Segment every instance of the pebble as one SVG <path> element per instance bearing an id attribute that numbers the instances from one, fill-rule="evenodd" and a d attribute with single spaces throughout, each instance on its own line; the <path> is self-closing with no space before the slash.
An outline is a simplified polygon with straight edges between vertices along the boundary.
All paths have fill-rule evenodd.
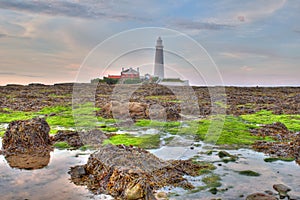
<path id="1" fill-rule="evenodd" d="M 246 200 L 277 200 L 277 198 L 273 196 L 267 194 L 261 193 L 253 193 L 255 194 L 248 195 L 246 198 Z"/>
<path id="2" fill-rule="evenodd" d="M 287 186 L 283 184 L 274 184 L 273 186 L 274 190 L 276 190 L 279 194 L 280 198 L 284 198 L 287 197 L 287 193 L 292 190 Z"/>

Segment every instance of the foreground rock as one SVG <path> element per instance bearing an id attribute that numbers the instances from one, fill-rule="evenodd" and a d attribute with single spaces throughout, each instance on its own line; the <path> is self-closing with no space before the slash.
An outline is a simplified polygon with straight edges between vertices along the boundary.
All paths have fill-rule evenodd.
<path id="1" fill-rule="evenodd" d="M 4 152 L 17 152 L 28 153 L 32 152 L 43 151 L 51 149 L 51 141 L 49 135 L 50 128 L 47 122 L 42 118 L 35 118 L 28 120 L 19 120 L 11 122 L 8 127 L 3 137 L 2 144 Z"/>
<path id="2" fill-rule="evenodd" d="M 27 169 L 39 169 L 47 166 L 50 160 L 51 142 L 49 135 L 50 127 L 44 119 L 40 118 L 35 118 L 28 120 L 19 120 L 11 122 L 8 127 L 3 137 L 2 143 L 3 149 L 3 153 L 8 163 L 12 168 Z"/>
<path id="3" fill-rule="evenodd" d="M 191 160 L 183 161 L 163 161 L 152 154 L 140 148 L 128 147 L 121 145 L 118 146 L 108 145 L 101 148 L 90 156 L 86 165 L 72 167 L 70 171 L 72 183 L 73 182 L 78 185 L 85 185 L 93 192 L 97 194 L 102 193 L 108 194 L 113 196 L 117 199 L 156 199 L 154 196 L 154 191 L 167 185 L 171 186 L 180 187 L 187 189 L 192 189 L 193 185 L 188 182 L 183 176 L 186 175 L 197 176 L 200 169 L 207 167 L 193 163 Z"/>

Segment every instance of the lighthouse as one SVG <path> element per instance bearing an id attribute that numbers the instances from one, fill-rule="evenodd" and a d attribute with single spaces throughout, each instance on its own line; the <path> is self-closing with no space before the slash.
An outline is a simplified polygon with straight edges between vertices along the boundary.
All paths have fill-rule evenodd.
<path id="1" fill-rule="evenodd" d="M 163 48 L 161 36 L 160 38 L 159 36 L 156 42 L 156 48 L 155 57 L 154 72 L 154 76 L 158 77 L 160 79 L 164 79 L 164 63 Z"/>

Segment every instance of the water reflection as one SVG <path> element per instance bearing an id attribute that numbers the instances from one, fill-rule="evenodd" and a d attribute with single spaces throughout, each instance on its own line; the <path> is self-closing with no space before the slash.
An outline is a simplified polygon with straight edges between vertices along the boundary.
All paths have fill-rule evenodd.
<path id="1" fill-rule="evenodd" d="M 0 155 L 0 200 L 25 199 L 35 200 L 46 199 L 82 200 L 84 199 L 102 199 L 88 191 L 83 187 L 79 187 L 70 182 L 68 171 L 71 166 L 86 164 L 90 152 L 59 150 L 55 149 L 55 150 L 45 155 L 38 155 L 33 158 L 26 155 L 19 156 L 13 155 L 9 156 L 7 160 L 4 155 Z M 40 160 L 38 165 L 33 165 L 32 162 L 36 159 L 42 159 L 43 161 Z M 33 170 L 23 170 L 29 168 L 40 168 Z"/>
<path id="2" fill-rule="evenodd" d="M 10 167 L 13 168 L 24 169 L 29 170 L 40 169 L 45 167 L 49 164 L 50 160 L 50 151 L 45 151 L 47 152 L 40 152 L 32 154 L 33 153 L 27 154 L 29 153 L 23 153 L 11 154 L 5 155 L 5 158 Z"/>

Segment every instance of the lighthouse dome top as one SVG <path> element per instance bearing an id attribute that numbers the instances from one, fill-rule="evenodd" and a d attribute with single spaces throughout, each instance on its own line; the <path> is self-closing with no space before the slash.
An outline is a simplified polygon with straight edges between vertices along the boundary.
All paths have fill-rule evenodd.
<path id="1" fill-rule="evenodd" d="M 156 43 L 156 47 L 159 48 L 163 48 L 162 41 L 161 37 L 159 36 Z"/>

